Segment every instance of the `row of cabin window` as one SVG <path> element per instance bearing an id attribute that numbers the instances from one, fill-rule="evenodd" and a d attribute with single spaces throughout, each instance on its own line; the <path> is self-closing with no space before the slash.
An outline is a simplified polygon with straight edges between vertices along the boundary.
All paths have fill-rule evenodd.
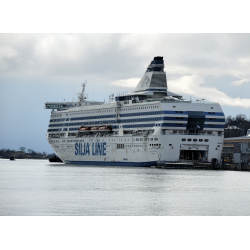
<path id="1" fill-rule="evenodd" d="M 118 120 L 120 124 L 121 123 L 124 123 L 137 122 L 153 121 L 164 120 L 162 118 L 164 117 L 160 118 L 149 118 L 135 119 L 122 120 Z"/>
<path id="2" fill-rule="evenodd" d="M 121 111 L 133 110 L 140 109 L 156 108 L 159 108 L 159 106 L 152 106 L 148 107 L 141 107 L 131 108 L 121 109 Z M 51 115 L 51 117 L 59 117 L 63 115 L 59 114 L 57 115 Z M 95 112 L 91 111 L 93 112 L 88 111 L 88 112 L 85 113 L 97 113 L 97 112 L 99 113 L 100 111 L 93 111 Z M 175 113 L 183 113 L 183 111 L 175 111 Z M 208 112 L 208 114 L 217 114 L 214 112 Z M 115 110 L 106 110 L 107 111 L 106 112 L 110 112 Z M 104 111 L 102 112 L 105 112 L 105 110 Z"/>
<path id="3" fill-rule="evenodd" d="M 204 139 L 199 139 L 199 142 L 203 142 L 203 140 Z M 182 141 L 186 141 L 186 138 L 182 138 Z M 191 141 L 193 140 L 189 138 L 188 140 L 187 138 L 187 141 Z M 198 141 L 196 140 L 198 139 L 193 139 L 194 142 Z M 206 139 L 204 141 L 207 142 L 210 140 Z"/>
<path id="4" fill-rule="evenodd" d="M 124 148 L 124 144 L 117 144 L 117 148 Z M 159 146 L 160 148 L 161 144 L 151 144 L 148 146 Z M 133 145 L 133 147 L 143 147 L 143 145 Z M 127 145 L 128 147 L 132 147 L 132 145 Z M 145 146 L 147 146 L 146 144 Z"/>
<path id="5" fill-rule="evenodd" d="M 51 119 L 50 122 L 58 122 L 65 121 L 65 118 L 61 118 L 63 119 Z"/>
<path id="6" fill-rule="evenodd" d="M 85 117 L 81 117 L 71 118 L 70 120 L 72 121 L 77 120 L 81 120 L 96 119 L 100 119 L 101 118 L 102 119 L 115 117 L 115 115 L 106 115 L 104 116 L 95 116 Z M 69 117 L 68 119 L 67 117 L 67 122 L 69 119 Z"/>
<path id="7" fill-rule="evenodd" d="M 122 111 L 133 110 L 144 109 L 155 108 L 159 108 L 159 106 L 148 106 L 146 107 L 142 107 L 128 108 L 124 108 L 120 110 Z M 84 113 L 88 114 L 93 113 L 108 112 L 112 112 L 116 111 L 116 109 L 114 110 L 107 110 L 91 111 L 83 112 L 84 115 Z M 55 117 L 62 116 L 61 114 L 57 115 L 51 115 L 51 117 Z M 74 114 L 69 114 L 72 115 Z"/>
<path id="8" fill-rule="evenodd" d="M 120 117 L 133 116 L 140 116 L 149 115 L 162 114 L 162 112 L 147 112 L 143 113 L 132 113 L 124 114 L 120 114 Z"/>
<path id="9" fill-rule="evenodd" d="M 158 106 L 144 106 L 146 107 L 141 107 L 127 108 L 122 108 L 121 111 L 135 110 L 142 109 L 158 108 L 160 107 Z"/>
<path id="10" fill-rule="evenodd" d="M 92 122 L 87 122 L 83 123 L 85 122 L 73 123 L 67 123 L 53 124 L 49 124 L 49 127 L 54 127 L 69 126 L 73 126 L 88 125 L 96 125 L 106 123 L 113 123 L 116 121 L 114 120 L 108 120 L 104 121 L 100 121 Z"/>
<path id="11" fill-rule="evenodd" d="M 51 115 L 51 117 L 61 117 L 63 115 L 61 114 L 57 114 L 55 115 Z"/>
<path id="12" fill-rule="evenodd" d="M 71 118 L 70 120 L 72 121 L 77 120 L 81 120 L 98 119 L 103 119 L 115 117 L 115 115 L 105 115 L 107 116 L 103 116 L 87 117 L 81 117 Z M 134 120 L 136 119 L 124 120 L 120 120 L 120 122 L 126 122 L 143 121 L 147 121 L 160 120 L 160 118 L 143 118 L 145 119 L 140 119 Z M 141 113 L 129 114 L 119 115 L 122 117 L 131 116 L 145 115 L 149 115 L 160 114 L 160 112 L 152 112 L 148 113 Z M 53 119 L 49 121 L 51 122 L 56 122 L 65 121 L 65 118 L 61 119 Z M 180 119 L 184 120 L 184 117 L 170 117 L 173 119 Z M 209 118 L 209 120 L 216 120 L 216 118 Z M 66 120 L 67 121 L 69 121 L 69 119 L 68 117 Z"/>
<path id="13" fill-rule="evenodd" d="M 116 116 L 114 115 L 106 115 L 104 116 L 92 116 L 84 117 L 80 117 L 70 118 L 72 119 L 67 118 L 66 121 L 83 120 L 100 119 L 112 118 Z M 120 115 L 121 117 L 130 116 L 134 116 L 147 115 L 151 115 L 160 114 L 160 112 L 149 112 L 148 114 L 144 113 L 127 114 Z M 53 119 L 49 121 L 51 122 L 56 122 L 65 121 L 65 118 L 61 119 Z M 184 119 L 182 118 L 175 118 L 178 119 Z"/>
<path id="14" fill-rule="evenodd" d="M 122 120 L 118 120 L 120 124 L 121 123 L 138 122 L 153 121 L 165 120 L 164 119 L 164 117 L 160 117 L 162 118 L 148 118 L 136 119 Z M 83 124 L 84 123 L 67 123 L 65 124 L 50 124 L 49 127 L 67 126 L 75 126 L 79 125 L 79 126 Z M 103 122 L 103 121 L 99 121 L 95 122 L 97 124 L 102 124 Z M 113 121 L 105 121 L 104 122 L 109 123 L 115 122 Z M 94 122 L 90 122 L 90 124 L 94 124 L 95 123 Z M 174 125 L 178 125 L 182 126 L 182 124 L 176 124 Z M 132 126 L 130 127 L 136 127 L 134 126 L 136 125 Z"/>
<path id="15" fill-rule="evenodd" d="M 144 138 L 145 141 L 149 140 L 147 141 L 151 140 L 150 141 L 156 140 L 154 141 L 158 141 L 158 138 Z M 143 138 L 136 138 L 136 139 L 133 140 L 136 141 L 134 140 L 138 141 L 143 141 Z"/>
<path id="16" fill-rule="evenodd" d="M 116 116 L 117 115 L 106 115 L 104 116 L 96 116 L 80 117 L 76 117 L 69 119 L 71 118 L 66 118 L 66 121 L 83 120 L 100 119 L 112 118 Z M 120 114 L 120 117 L 135 116 L 149 115 L 162 114 L 162 112 L 148 112 L 146 113 L 140 113 L 124 114 Z M 65 121 L 65 118 L 61 118 L 63 119 L 51 119 L 50 122 L 56 122 Z M 185 119 L 182 117 L 172 117 L 174 120 L 174 118 L 179 119 Z M 213 120 L 213 118 L 210 118 L 210 120 Z M 183 113 L 182 111 L 179 112 Z M 149 120 L 152 118 L 147 119 Z M 178 112 L 177 110 L 176 112 Z"/>

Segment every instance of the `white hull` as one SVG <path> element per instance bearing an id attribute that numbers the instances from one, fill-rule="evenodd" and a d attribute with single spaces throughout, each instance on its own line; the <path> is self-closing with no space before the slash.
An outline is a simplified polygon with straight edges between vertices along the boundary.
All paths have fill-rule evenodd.
<path id="1" fill-rule="evenodd" d="M 214 158 L 220 161 L 223 142 L 225 118 L 223 111 L 218 103 L 194 102 L 183 100 L 182 97 L 167 90 L 167 84 L 166 75 L 164 71 L 164 62 L 162 57 L 155 57 L 137 86 L 134 93 L 117 96 L 115 102 L 106 103 L 91 102 L 85 101 L 84 89 L 85 85 L 77 103 L 46 103 L 46 108 L 58 107 L 58 111 L 52 110 L 47 135 L 47 139 L 54 151 L 65 163 L 86 164 L 144 166 L 154 165 L 158 162 L 174 162 L 182 159 L 209 162 Z M 80 126 L 92 128 L 91 131 L 78 132 Z M 104 129 L 92 130 L 101 127 L 107 127 L 111 129 Z"/>
<path id="2" fill-rule="evenodd" d="M 209 161 L 213 158 L 220 159 L 223 141 L 223 136 L 171 135 L 160 135 L 158 136 L 150 136 L 146 137 L 142 136 L 131 136 L 89 137 L 69 139 L 49 139 L 49 142 L 56 154 L 66 163 L 93 164 L 99 164 L 104 165 L 108 164 L 119 165 L 132 165 L 150 166 L 155 164 L 159 161 L 174 162 L 182 158 L 189 160 L 192 160 L 192 156 L 191 152 L 199 154 L 201 161 Z M 189 157 L 185 158 L 182 152 L 186 153 L 190 152 Z M 183 138 L 192 139 L 192 142 L 182 141 Z M 194 142 L 193 139 L 203 139 L 203 142 Z M 209 140 L 208 143 L 204 142 L 205 138 Z M 99 143 L 101 150 L 97 147 Z"/>

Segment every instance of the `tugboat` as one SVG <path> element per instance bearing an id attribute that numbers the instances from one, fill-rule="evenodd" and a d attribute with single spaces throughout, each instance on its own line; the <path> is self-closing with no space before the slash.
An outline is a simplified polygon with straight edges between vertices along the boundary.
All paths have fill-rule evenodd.
<path id="1" fill-rule="evenodd" d="M 12 156 L 11 155 L 10 160 L 15 160 L 14 156 Z"/>
<path id="2" fill-rule="evenodd" d="M 55 157 L 51 158 L 49 158 L 49 162 L 63 162 L 60 158 L 55 155 Z"/>

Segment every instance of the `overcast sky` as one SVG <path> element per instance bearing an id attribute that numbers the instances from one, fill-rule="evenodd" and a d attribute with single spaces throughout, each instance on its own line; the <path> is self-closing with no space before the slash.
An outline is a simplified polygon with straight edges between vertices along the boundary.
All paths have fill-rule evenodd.
<path id="1" fill-rule="evenodd" d="M 44 110 L 45 101 L 70 101 L 77 98 L 77 93 L 81 91 L 81 83 L 87 79 L 86 92 L 90 100 L 108 101 L 109 94 L 133 90 L 143 75 L 148 65 L 155 56 L 163 56 L 164 59 L 169 91 L 181 94 L 188 100 L 204 99 L 208 101 L 220 103 L 226 116 L 240 114 L 245 114 L 249 119 L 250 113 L 250 98 L 249 94 L 250 86 L 250 34 L 0 34 L 0 113 L 1 117 L 0 148 L 17 149 L 22 146 L 39 151 L 53 152 L 46 140 L 46 134 L 51 110 Z"/>

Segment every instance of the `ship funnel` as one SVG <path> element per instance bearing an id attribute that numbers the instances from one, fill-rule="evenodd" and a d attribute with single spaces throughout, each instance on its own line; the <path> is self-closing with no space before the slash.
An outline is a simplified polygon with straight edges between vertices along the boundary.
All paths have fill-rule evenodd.
<path id="1" fill-rule="evenodd" d="M 164 71 L 164 62 L 163 57 L 159 56 L 156 56 L 151 62 L 142 78 L 138 84 L 135 89 L 135 92 L 148 91 L 162 91 L 166 92 L 167 90 L 167 81 L 166 74 Z"/>

